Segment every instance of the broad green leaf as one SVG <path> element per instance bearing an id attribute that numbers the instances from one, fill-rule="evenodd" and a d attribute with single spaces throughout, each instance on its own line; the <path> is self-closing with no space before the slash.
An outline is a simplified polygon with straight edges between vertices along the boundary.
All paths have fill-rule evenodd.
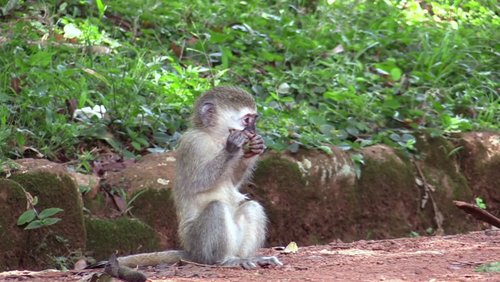
<path id="1" fill-rule="evenodd" d="M 40 228 L 44 226 L 41 220 L 35 220 L 31 222 L 23 229 L 25 230 L 29 230 L 36 229 Z"/>
<path id="2" fill-rule="evenodd" d="M 62 211 L 63 211 L 63 209 L 57 208 L 49 208 L 45 209 L 41 212 L 40 213 L 38 217 L 41 219 L 45 219 L 54 215 Z"/>
<path id="3" fill-rule="evenodd" d="M 416 139 L 413 135 L 406 133 L 405 132 L 402 136 L 401 140 L 405 142 L 411 141 L 411 140 L 415 141 Z"/>
<path id="4" fill-rule="evenodd" d="M 402 73 L 402 70 L 400 68 L 396 67 L 395 67 L 390 70 L 390 73 L 392 80 L 397 81 L 399 81 L 401 77 Z"/>
<path id="5" fill-rule="evenodd" d="M 42 51 L 40 51 L 31 56 L 30 61 L 31 65 L 34 66 L 45 67 L 49 65 L 52 61 L 52 56 L 53 54 L 48 52 Z"/>
<path id="6" fill-rule="evenodd" d="M 17 225 L 23 225 L 34 220 L 36 216 L 36 213 L 34 209 L 30 209 L 28 210 L 27 210 L 22 214 L 19 217 L 17 223 Z"/>
<path id="7" fill-rule="evenodd" d="M 402 140 L 401 139 L 400 135 L 396 134 L 397 133 L 393 133 L 388 137 L 394 141 L 398 142 Z"/>
<path id="8" fill-rule="evenodd" d="M 359 130 L 357 128 L 353 127 L 349 126 L 351 127 L 348 127 L 345 129 L 347 133 L 351 134 L 349 135 L 355 136 L 359 135 Z"/>
<path id="9" fill-rule="evenodd" d="M 52 225 L 62 220 L 59 218 L 45 218 L 47 219 L 43 219 L 42 222 L 43 225 L 46 226 Z"/>

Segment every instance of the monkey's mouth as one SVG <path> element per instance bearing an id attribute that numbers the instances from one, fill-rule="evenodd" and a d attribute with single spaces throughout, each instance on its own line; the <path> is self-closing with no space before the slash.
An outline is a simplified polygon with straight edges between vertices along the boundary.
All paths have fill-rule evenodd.
<path id="1" fill-rule="evenodd" d="M 255 134 L 256 128 L 255 126 L 248 126 L 243 129 L 245 131 L 251 132 L 249 133 Z"/>

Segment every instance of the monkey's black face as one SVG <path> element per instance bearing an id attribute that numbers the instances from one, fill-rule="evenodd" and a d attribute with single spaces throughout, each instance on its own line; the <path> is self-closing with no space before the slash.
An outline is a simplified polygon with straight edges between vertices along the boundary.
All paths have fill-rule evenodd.
<path id="1" fill-rule="evenodd" d="M 248 114 L 244 116 L 242 120 L 242 125 L 244 126 L 244 130 L 253 133 L 255 133 L 256 129 L 256 121 L 258 117 L 258 115 L 256 114 Z"/>

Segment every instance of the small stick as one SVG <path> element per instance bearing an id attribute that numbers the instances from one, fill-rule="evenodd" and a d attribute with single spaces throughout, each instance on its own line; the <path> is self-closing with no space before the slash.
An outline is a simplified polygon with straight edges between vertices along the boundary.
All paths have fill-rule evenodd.
<path id="1" fill-rule="evenodd" d="M 488 212 L 474 205 L 465 202 L 459 201 L 453 201 L 456 207 L 471 215 L 475 218 L 482 221 L 486 222 L 496 227 L 500 228 L 500 219 Z"/>

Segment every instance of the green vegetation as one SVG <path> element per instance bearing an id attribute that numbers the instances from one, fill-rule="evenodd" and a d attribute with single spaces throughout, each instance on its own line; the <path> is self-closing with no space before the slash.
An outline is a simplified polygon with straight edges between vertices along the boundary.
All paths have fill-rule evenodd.
<path id="1" fill-rule="evenodd" d="M 500 262 L 492 262 L 490 263 L 482 264 L 475 269 L 476 272 L 500 272 Z"/>
<path id="2" fill-rule="evenodd" d="M 105 1 L 57 0 L 27 1 L 0 1 L 0 145 L 0 159 L 39 156 L 59 161 L 82 159 L 81 170 L 89 169 L 86 163 L 99 148 L 109 147 L 129 158 L 146 152 L 173 148 L 180 134 L 186 127 L 191 105 L 197 95 L 215 85 L 228 84 L 241 86 L 255 94 L 262 114 L 260 129 L 270 148 L 295 150 L 300 146 L 330 150 L 325 145 L 334 144 L 346 149 L 384 143 L 411 151 L 414 147 L 416 133 L 427 133 L 437 137 L 451 132 L 484 129 L 498 130 L 500 126 L 498 60 L 500 20 L 496 0 L 421 1 L 369 0 L 345 1 L 323 0 L 175 1 L 157 0 Z"/>
<path id="3" fill-rule="evenodd" d="M 27 224 L 25 230 L 35 229 L 55 224 L 61 220 L 60 218 L 53 218 L 52 216 L 64 210 L 57 208 L 49 208 L 42 210 L 39 214 L 33 206 L 32 208 L 26 211 L 18 218 L 17 225 L 23 225 Z"/>

